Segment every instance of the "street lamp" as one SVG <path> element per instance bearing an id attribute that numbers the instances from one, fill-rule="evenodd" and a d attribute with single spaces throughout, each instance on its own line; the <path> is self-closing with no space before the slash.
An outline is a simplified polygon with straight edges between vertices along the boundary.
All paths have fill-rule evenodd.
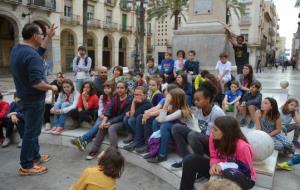
<path id="1" fill-rule="evenodd" d="M 135 7 L 137 17 L 137 21 L 136 26 L 137 24 L 136 39 L 135 44 L 136 48 L 135 57 L 135 70 L 143 72 L 145 67 L 144 54 L 144 46 L 145 26 L 145 11 L 148 5 L 148 0 L 128 0 L 128 8 Z M 140 60 L 139 58 L 140 56 Z"/>

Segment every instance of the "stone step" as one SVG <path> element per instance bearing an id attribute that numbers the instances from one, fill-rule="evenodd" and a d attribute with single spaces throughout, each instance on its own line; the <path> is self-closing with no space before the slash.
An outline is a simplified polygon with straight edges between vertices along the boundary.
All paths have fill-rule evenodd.
<path id="1" fill-rule="evenodd" d="M 178 189 L 180 185 L 180 181 L 182 172 L 181 169 L 175 170 L 170 166 L 175 162 L 182 159 L 175 153 L 169 153 L 167 161 L 157 164 L 153 164 L 149 163 L 141 157 L 144 156 L 134 152 L 130 152 L 123 150 L 125 144 L 121 141 L 126 137 L 120 137 L 119 143 L 118 145 L 122 153 L 125 157 L 127 162 L 131 163 L 148 171 L 158 176 L 163 180 L 174 186 L 174 188 Z M 258 164 L 255 162 L 254 166 L 257 173 L 257 179 L 256 186 L 252 189 L 259 190 L 268 189 L 272 189 L 273 180 L 274 176 L 278 152 L 274 151 L 273 155 L 263 162 Z M 48 132 L 43 130 L 40 139 L 40 143 L 51 144 L 66 146 L 71 147 L 75 147 L 69 142 L 72 138 L 81 136 L 88 130 L 85 128 L 78 128 L 80 129 L 68 130 L 64 131 L 61 135 L 53 135 Z M 201 186 L 206 182 L 205 180 L 200 183 L 195 183 L 195 189 L 201 189 Z M 109 145 L 108 139 L 106 139 L 103 146 L 106 147 Z"/>

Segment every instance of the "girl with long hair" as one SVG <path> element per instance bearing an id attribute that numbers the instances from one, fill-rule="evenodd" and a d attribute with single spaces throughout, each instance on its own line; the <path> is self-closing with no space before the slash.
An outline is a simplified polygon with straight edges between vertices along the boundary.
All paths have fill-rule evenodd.
<path id="1" fill-rule="evenodd" d="M 95 138 L 95 140 L 90 152 L 86 158 L 88 160 L 92 159 L 97 155 L 106 134 L 109 134 L 110 146 L 113 147 L 117 148 L 118 144 L 118 136 L 117 132 L 121 129 L 123 128 L 123 119 L 125 116 L 126 112 L 130 109 L 131 101 L 131 96 L 128 95 L 128 87 L 126 83 L 122 81 L 118 81 L 117 84 L 116 89 L 116 93 L 112 98 L 111 102 L 108 108 L 103 115 L 105 115 L 104 116 L 100 125 L 99 124 L 99 129 Z"/>
<path id="2" fill-rule="evenodd" d="M 250 87 L 254 80 L 255 80 L 252 66 L 249 64 L 245 64 L 243 67 L 242 74 L 237 75 L 237 79 L 236 79 L 239 83 L 240 88 L 243 92 L 244 93 L 250 90 Z"/>
<path id="3" fill-rule="evenodd" d="M 229 116 L 223 116 L 215 119 L 209 138 L 209 145 L 210 159 L 202 155 L 192 154 L 185 157 L 183 161 L 183 167 L 180 190 L 193 190 L 196 176 L 209 178 L 210 177 L 218 176 L 232 181 L 238 184 L 243 189 L 250 189 L 255 185 L 256 175 L 252 161 L 252 152 L 251 148 L 242 132 L 236 119 Z"/>
<path id="4" fill-rule="evenodd" d="M 94 137 L 95 137 L 97 133 L 102 120 L 103 120 L 104 116 L 104 114 L 107 110 L 111 102 L 111 100 L 115 91 L 115 83 L 112 81 L 107 81 L 103 84 L 104 90 L 104 94 L 99 97 L 99 104 L 98 113 L 98 117 L 95 123 L 92 128 L 90 128 L 88 132 L 86 132 L 83 136 L 79 137 L 75 137 L 77 138 L 71 140 L 71 143 L 77 147 L 80 151 L 85 151 L 86 149 L 87 144 L 91 142 Z"/>
<path id="5" fill-rule="evenodd" d="M 280 115 L 282 126 L 282 131 L 286 134 L 294 130 L 294 134 L 292 143 L 293 143 L 296 148 L 300 148 L 300 142 L 298 141 L 300 133 L 300 122 L 299 105 L 298 100 L 294 98 L 291 98 L 287 100 L 280 110 Z M 291 123 L 292 121 L 293 119 L 295 122 L 296 123 Z"/>
<path id="6" fill-rule="evenodd" d="M 283 153 L 287 154 L 294 153 L 294 148 L 292 144 L 281 132 L 281 121 L 280 114 L 278 108 L 277 102 L 274 98 L 268 97 L 263 100 L 261 107 L 261 109 L 256 112 L 255 117 L 255 125 L 257 130 L 261 130 L 267 133 L 273 138 L 274 142 L 274 149 Z"/>
<path id="7" fill-rule="evenodd" d="M 156 106 L 160 101 L 163 97 L 163 95 L 160 91 L 160 84 L 158 79 L 156 78 L 150 78 L 148 85 L 149 85 L 149 93 L 148 98 L 151 102 L 153 106 Z"/>
<path id="8" fill-rule="evenodd" d="M 53 120 L 54 125 L 51 131 L 53 135 L 54 134 L 59 134 L 63 132 L 64 130 L 65 119 L 67 115 L 66 114 L 70 112 L 72 110 L 76 108 L 78 101 L 79 97 L 79 93 L 75 90 L 73 83 L 70 79 L 64 79 L 62 83 L 62 88 L 63 88 L 62 92 L 60 92 L 58 97 L 57 100 L 52 108 L 51 107 L 50 113 L 54 115 Z"/>
<path id="9" fill-rule="evenodd" d="M 148 158 L 147 161 L 151 163 L 158 163 L 167 160 L 167 148 L 172 136 L 171 131 L 171 129 L 175 123 L 182 123 L 188 125 L 191 123 L 193 118 L 191 109 L 188 105 L 186 100 L 185 93 L 182 89 L 178 88 L 174 88 L 176 89 L 171 90 L 167 96 L 166 97 L 162 110 L 161 110 L 159 115 L 156 119 L 160 128 L 157 128 L 158 131 L 159 129 L 161 134 L 159 151 L 157 156 Z"/>
<path id="10" fill-rule="evenodd" d="M 187 82 L 187 75 L 186 75 L 182 73 L 178 73 L 175 80 L 175 84 L 177 84 L 179 88 L 180 88 L 186 92 L 186 96 L 188 104 L 188 105 L 192 106 L 193 102 L 192 103 L 193 92 L 193 88 L 191 84 Z"/>

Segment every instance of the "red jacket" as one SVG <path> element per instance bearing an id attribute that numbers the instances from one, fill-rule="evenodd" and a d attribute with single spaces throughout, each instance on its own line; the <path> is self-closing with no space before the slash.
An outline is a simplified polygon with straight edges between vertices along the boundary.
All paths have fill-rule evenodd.
<path id="1" fill-rule="evenodd" d="M 87 107 L 87 111 L 88 110 L 98 109 L 98 97 L 95 93 L 95 95 L 89 96 L 88 97 L 86 100 L 88 105 Z M 77 109 L 82 109 L 84 110 L 83 102 L 82 97 L 83 99 L 82 95 L 80 95 L 78 100 Z"/>
<path id="2" fill-rule="evenodd" d="M 0 125 L 3 123 L 4 119 L 7 115 L 9 110 L 9 104 L 6 102 L 2 100 L 0 102 Z"/>

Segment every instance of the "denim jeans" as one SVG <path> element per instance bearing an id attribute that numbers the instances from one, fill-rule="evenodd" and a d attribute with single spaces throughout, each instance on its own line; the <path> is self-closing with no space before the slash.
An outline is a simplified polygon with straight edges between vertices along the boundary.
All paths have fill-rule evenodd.
<path id="1" fill-rule="evenodd" d="M 60 127 L 64 128 L 65 120 L 65 119 L 67 115 L 68 114 L 62 114 L 58 115 L 54 115 L 53 120 L 54 125 Z M 62 109 L 67 107 L 71 105 L 70 104 L 69 102 L 65 102 L 61 104 L 56 104 L 53 106 L 57 109 Z"/>
<path id="2" fill-rule="evenodd" d="M 85 81 L 85 79 L 76 79 L 75 83 L 76 87 L 76 89 L 79 93 L 80 92 L 82 85 Z"/>
<path id="3" fill-rule="evenodd" d="M 40 155 L 39 151 L 40 149 L 39 142 L 38 138 L 41 133 L 41 129 L 43 124 L 43 118 L 45 107 L 45 102 L 46 101 L 42 100 L 41 101 L 29 102 L 20 102 L 21 106 L 23 107 L 25 124 L 24 128 L 23 141 L 21 150 L 20 161 L 21 166 L 25 169 L 29 169 L 33 167 L 33 162 L 39 160 L 41 156 Z"/>
<path id="4" fill-rule="evenodd" d="M 132 134 L 134 134 L 136 125 L 136 119 L 135 117 L 131 117 L 125 116 L 123 120 L 123 124 L 125 128 L 127 131 L 128 132 Z"/>
<path id="5" fill-rule="evenodd" d="M 96 135 L 99 129 L 99 126 L 101 123 L 102 122 L 100 118 L 98 117 L 95 123 L 92 128 L 90 128 L 88 132 L 84 134 L 81 138 L 82 140 L 87 142 L 88 143 L 92 141 L 92 140 Z"/>
<path id="6" fill-rule="evenodd" d="M 173 127 L 173 123 L 169 122 L 163 122 L 165 123 L 161 123 L 160 126 L 161 138 L 159 151 L 159 155 L 164 156 L 168 155 L 167 154 L 167 152 L 168 146 L 172 136 L 171 135 L 171 128 Z"/>
<path id="7" fill-rule="evenodd" d="M 141 147 L 141 146 L 145 145 L 152 133 L 153 133 L 152 124 L 155 118 L 156 117 L 152 117 L 147 120 L 146 124 L 143 125 L 142 122 L 143 114 L 139 114 L 136 120 L 135 133 L 134 137 L 134 141 L 137 147 Z"/>
<path id="8" fill-rule="evenodd" d="M 288 163 L 290 166 L 295 165 L 300 163 L 300 154 L 295 154 L 292 159 L 289 160 Z"/>

